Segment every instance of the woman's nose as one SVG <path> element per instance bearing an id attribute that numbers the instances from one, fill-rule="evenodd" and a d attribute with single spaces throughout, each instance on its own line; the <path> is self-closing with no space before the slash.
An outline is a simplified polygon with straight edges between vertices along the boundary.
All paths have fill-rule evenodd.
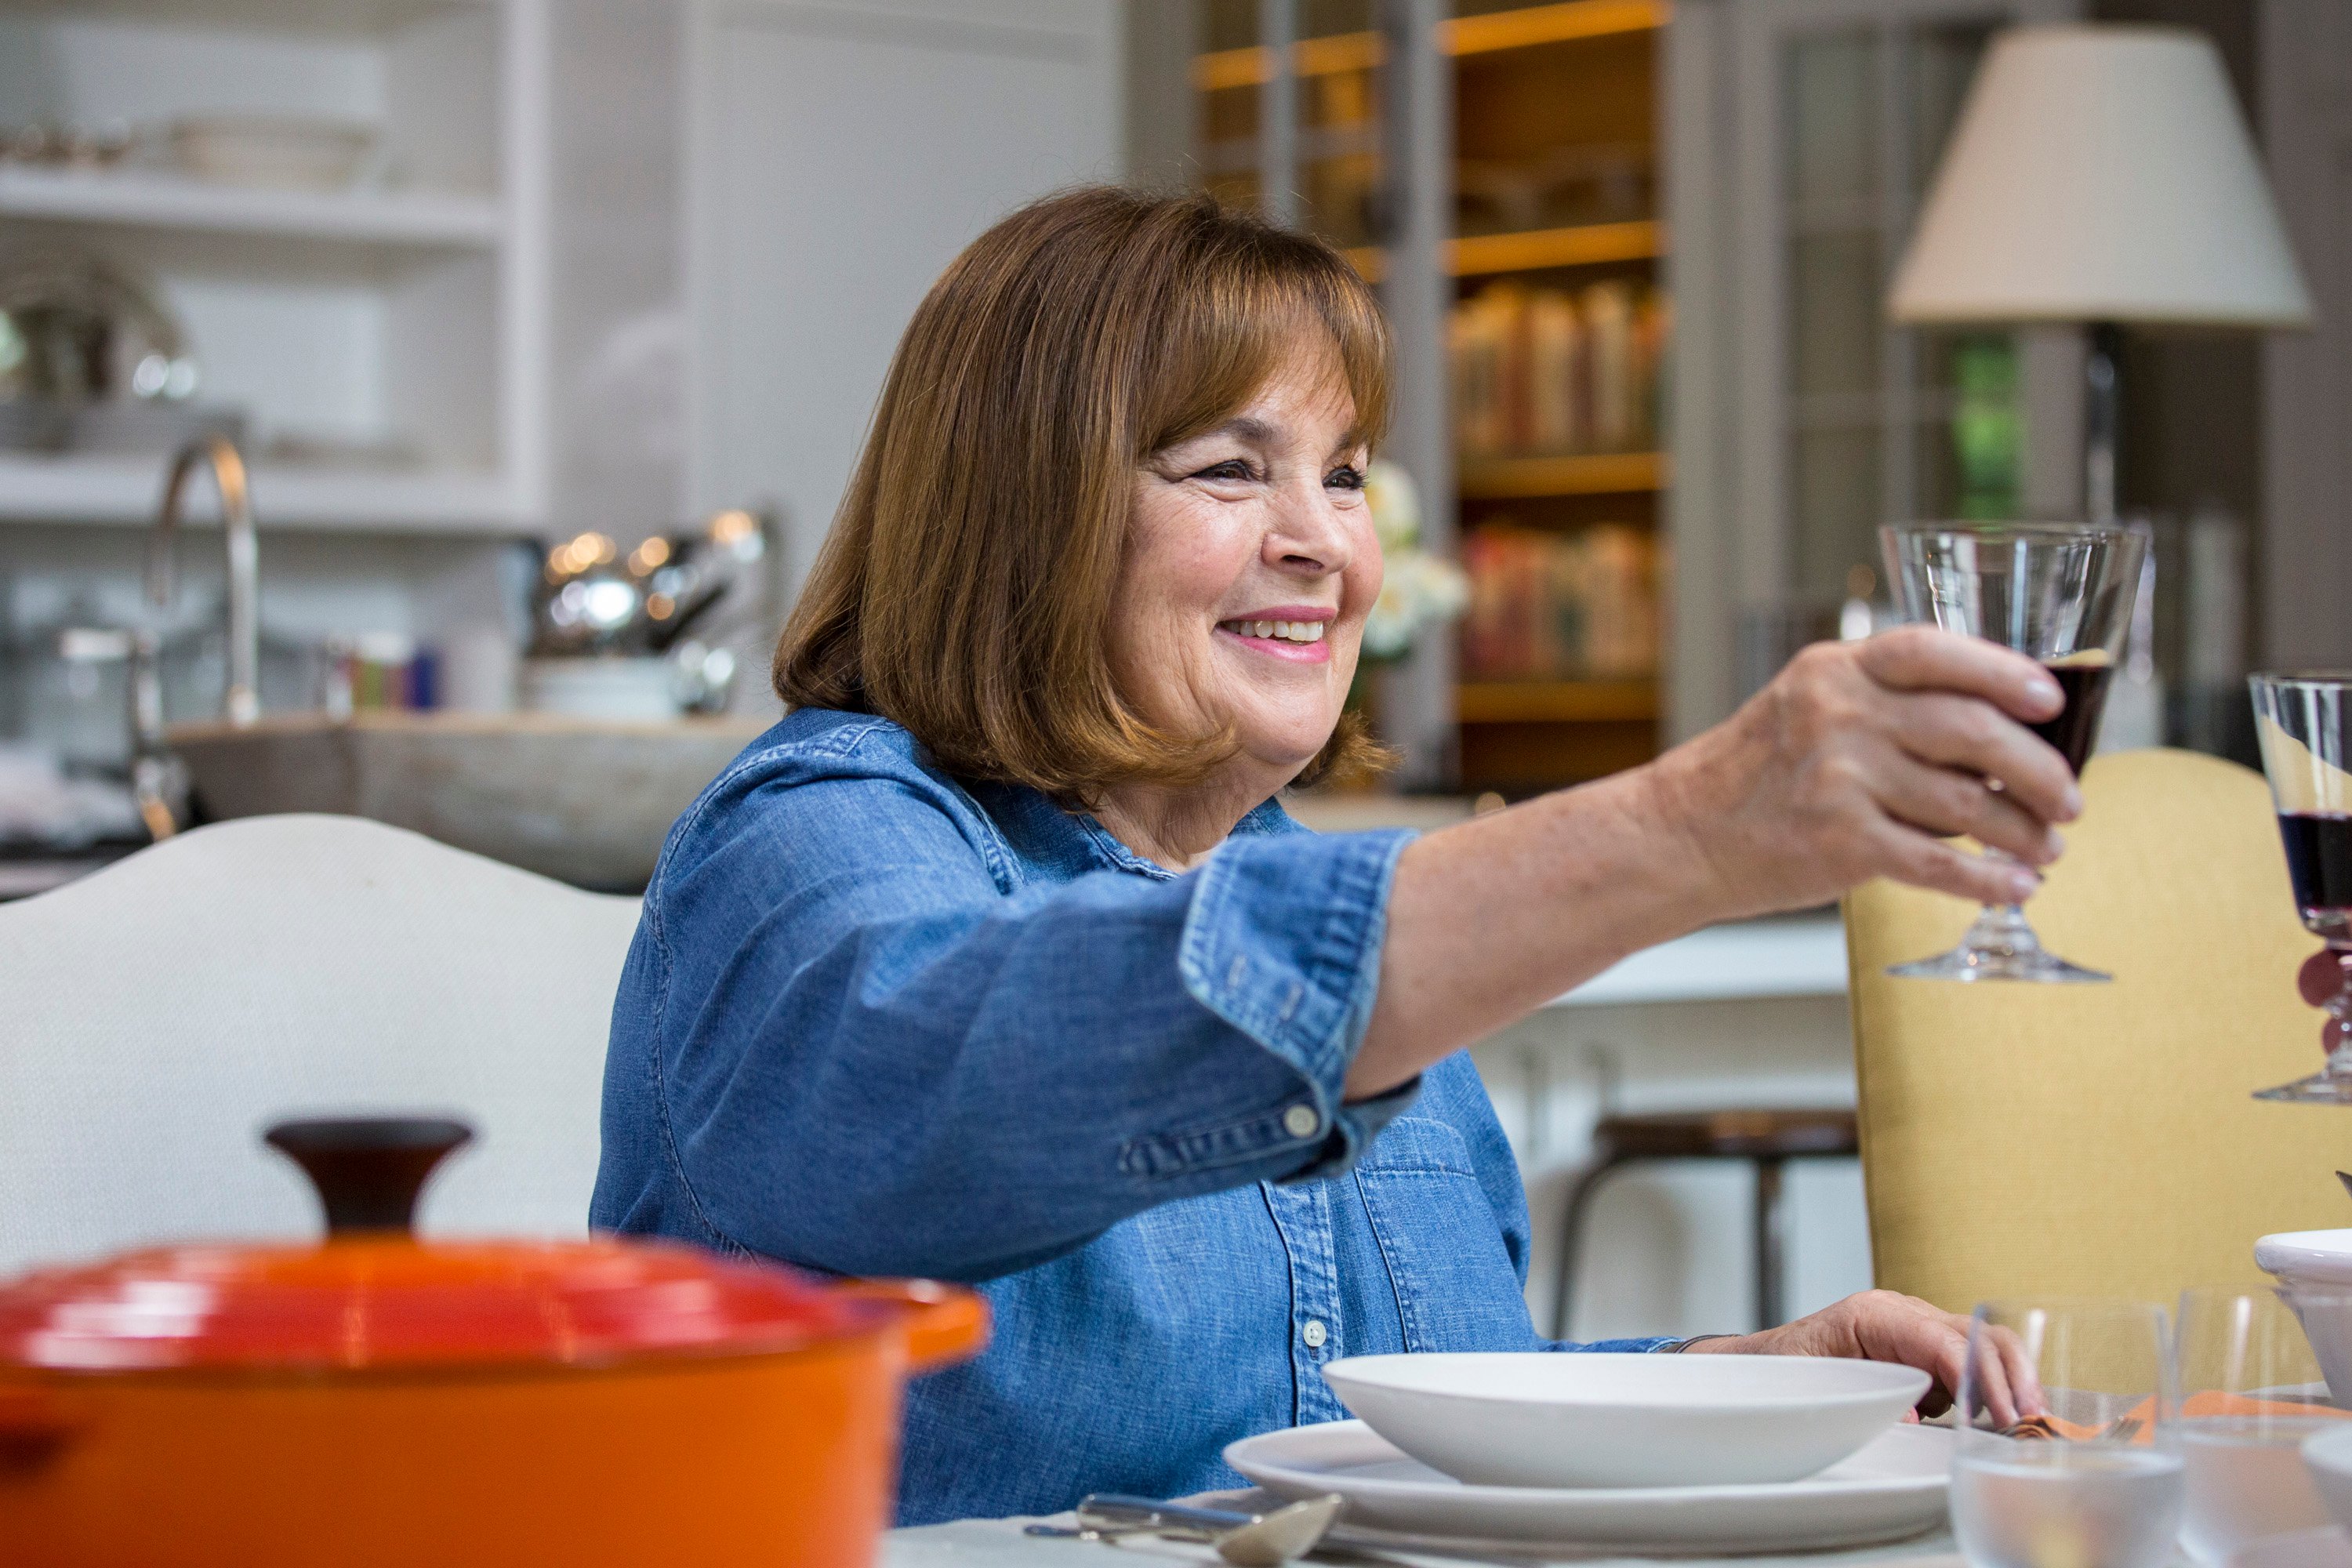
<path id="1" fill-rule="evenodd" d="M 1353 557 L 1352 531 L 1338 503 L 1321 483 L 1319 472 L 1302 484 L 1283 486 L 1276 495 L 1264 547 L 1266 564 L 1291 571 L 1328 574 L 1344 572 Z"/>

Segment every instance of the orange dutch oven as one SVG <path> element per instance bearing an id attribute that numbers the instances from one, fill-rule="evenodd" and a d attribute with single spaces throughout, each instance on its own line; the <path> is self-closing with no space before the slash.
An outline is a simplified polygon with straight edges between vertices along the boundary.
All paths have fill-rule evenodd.
<path id="1" fill-rule="evenodd" d="M 823 1284 L 776 1267 L 726 1260 L 682 1246 L 633 1241 L 420 1243 L 407 1233 L 415 1198 L 434 1163 L 468 1136 L 455 1121 L 353 1121 L 284 1123 L 268 1135 L 319 1186 L 331 1233 L 321 1247 L 202 1246 L 143 1252 L 89 1268 L 38 1272 L 0 1287 L 0 1558 L 15 1568 L 335 1565 L 727 1563 L 840 1568 L 870 1563 L 890 1515 L 902 1385 L 907 1376 L 971 1356 L 987 1338 L 986 1305 L 970 1291 L 923 1282 Z"/>

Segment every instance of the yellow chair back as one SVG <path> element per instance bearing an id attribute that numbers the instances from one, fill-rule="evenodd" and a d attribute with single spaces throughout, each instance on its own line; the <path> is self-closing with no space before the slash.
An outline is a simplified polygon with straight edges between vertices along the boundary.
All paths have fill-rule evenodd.
<path id="1" fill-rule="evenodd" d="M 2322 1015 L 2300 1001 L 2294 972 L 2317 944 L 2296 919 L 2266 784 L 2257 773 L 2197 753 L 2157 750 L 2110 754 L 2085 770 L 2084 816 L 2065 830 L 2069 848 L 2027 910 L 2043 942 L 2063 957 L 2115 975 L 2113 984 L 2045 985 L 1889 979 L 1885 966 L 1943 951 L 1958 940 L 1975 911 L 1958 900 L 1880 881 L 1855 890 L 1845 904 L 1864 1163 L 1877 1283 L 1963 1312 L 1981 1300 L 2022 1294 L 2116 1295 L 2168 1303 L 2186 1286 L 2263 1281 L 2251 1258 L 2254 1239 L 2269 1232 L 2352 1225 L 2352 1202 L 2333 1173 L 2352 1167 L 2352 1109 L 2257 1102 L 2249 1094 L 2317 1069 Z"/>

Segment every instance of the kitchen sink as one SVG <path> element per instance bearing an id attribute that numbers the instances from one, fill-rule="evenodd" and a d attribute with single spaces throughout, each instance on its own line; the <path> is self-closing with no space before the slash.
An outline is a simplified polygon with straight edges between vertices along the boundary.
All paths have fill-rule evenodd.
<path id="1" fill-rule="evenodd" d="M 265 716 L 248 727 L 206 721 L 173 725 L 165 742 L 188 766 L 199 817 L 213 820 L 290 812 L 356 815 L 415 830 L 441 841 L 580 886 L 608 890 L 640 891 L 648 879 L 668 828 L 701 789 L 771 720 L 729 717 L 631 722 L 535 713 L 488 714 L 362 712 L 339 721 L 320 714 Z"/>

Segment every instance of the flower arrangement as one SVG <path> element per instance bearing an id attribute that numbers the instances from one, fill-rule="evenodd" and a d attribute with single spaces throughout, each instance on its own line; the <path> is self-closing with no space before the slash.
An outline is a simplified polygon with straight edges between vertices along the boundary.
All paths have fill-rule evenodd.
<path id="1" fill-rule="evenodd" d="M 1452 622 L 1463 614 L 1470 599 L 1468 580 L 1458 565 L 1421 547 L 1422 512 L 1418 492 L 1409 473 L 1387 459 L 1374 459 L 1367 470 L 1365 485 L 1367 502 L 1382 552 L 1383 578 L 1381 593 L 1366 621 L 1362 636 L 1362 658 L 1368 662 L 1395 662 L 1409 654 L 1423 628 Z"/>

